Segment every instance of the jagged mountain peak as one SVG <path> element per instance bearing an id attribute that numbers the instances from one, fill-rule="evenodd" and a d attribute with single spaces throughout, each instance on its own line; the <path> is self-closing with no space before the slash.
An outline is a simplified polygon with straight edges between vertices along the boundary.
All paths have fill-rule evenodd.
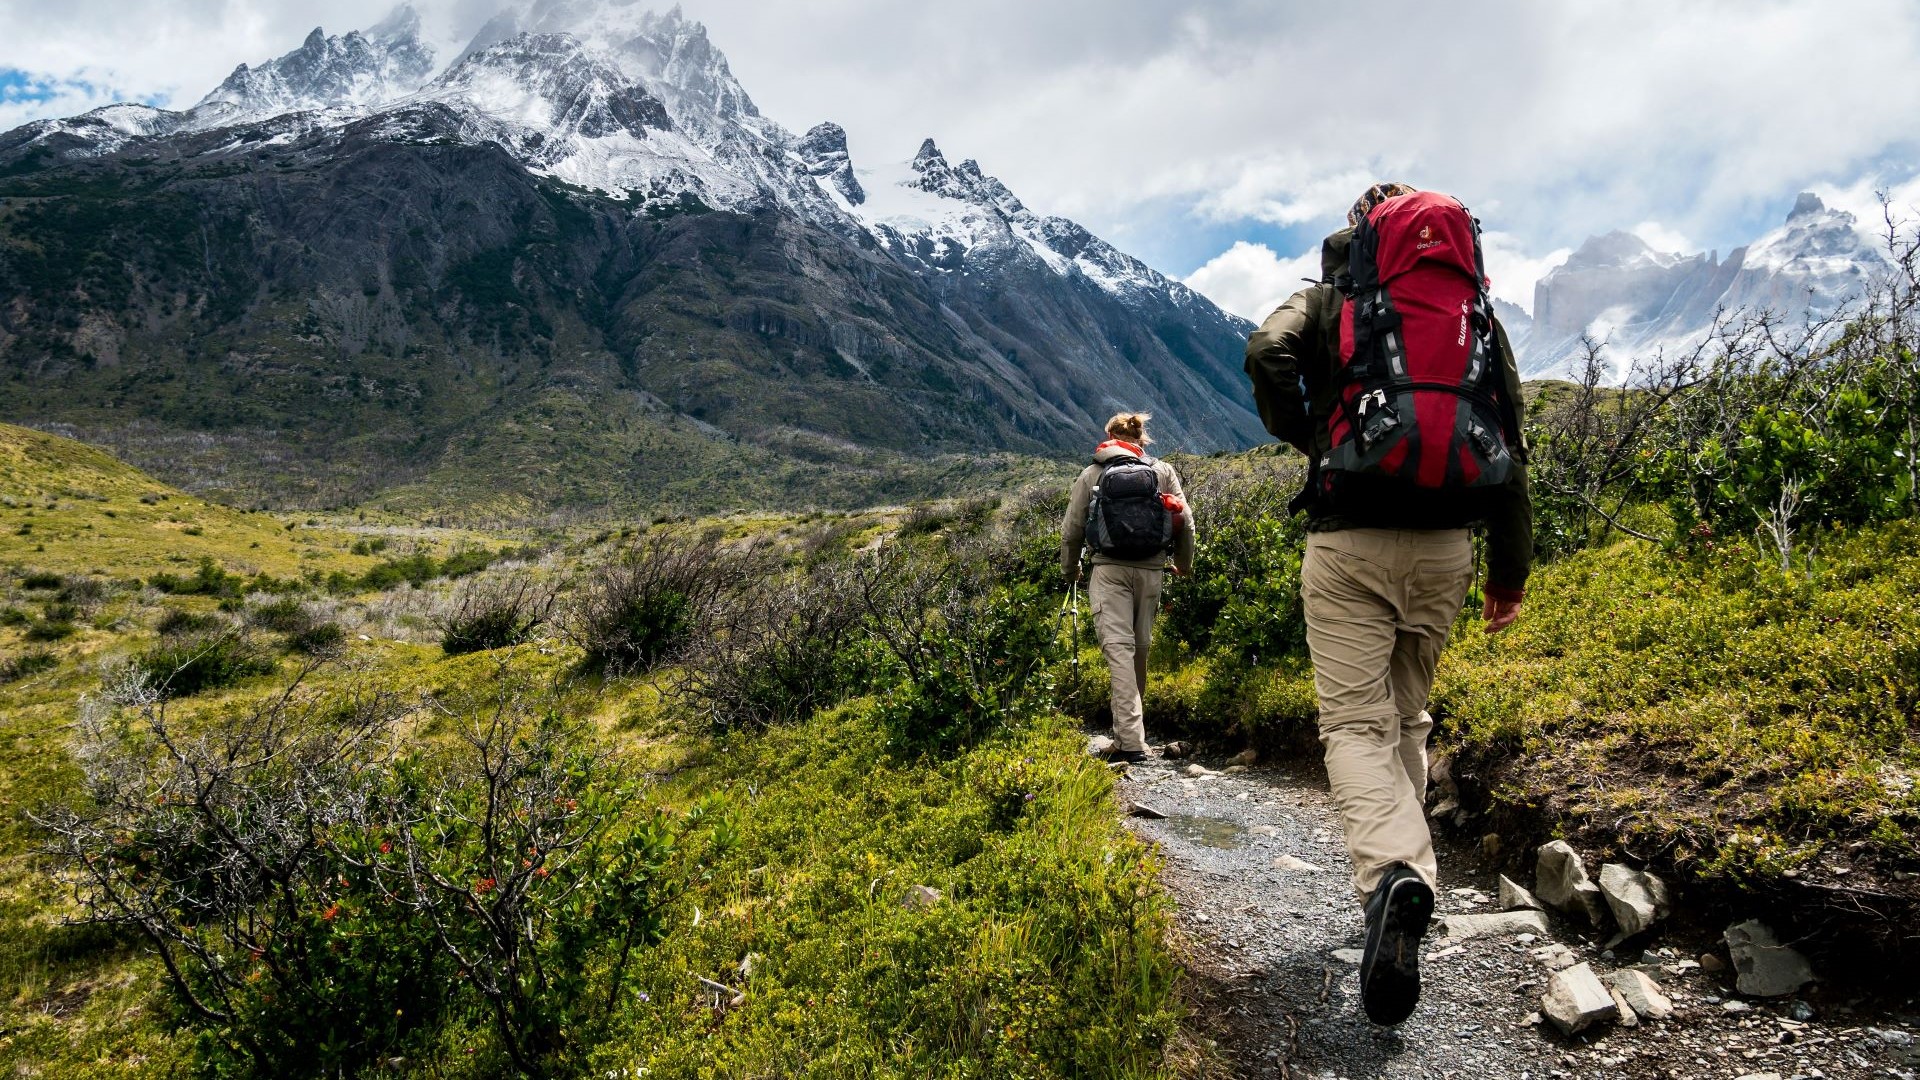
<path id="1" fill-rule="evenodd" d="M 349 106 L 373 106 L 402 96 L 422 85 L 433 71 L 434 51 L 419 38 L 419 16 L 409 5 L 402 5 L 373 27 L 330 37 L 317 25 L 294 51 L 253 66 L 243 63 L 187 113 L 189 128 L 208 129 L 294 112 Z"/>
<path id="2" fill-rule="evenodd" d="M 866 198 L 864 189 L 856 177 L 848 149 L 846 131 L 839 125 L 828 120 L 812 128 L 794 144 L 794 152 L 800 159 L 807 174 L 831 186 L 850 206 L 860 206 Z"/>
<path id="3" fill-rule="evenodd" d="M 1787 218 L 1789 224 L 1797 219 L 1826 212 L 1827 208 L 1818 195 L 1812 192 L 1800 192 L 1794 205 Z"/>
<path id="4" fill-rule="evenodd" d="M 649 130 L 671 130 L 672 124 L 661 102 L 612 63 L 594 54 L 572 35 L 521 33 L 466 56 L 421 95 L 430 98 L 458 97 L 492 115 L 543 130 L 546 137 L 599 139 L 623 132 L 645 139 Z"/>
<path id="5" fill-rule="evenodd" d="M 950 165 L 931 137 L 923 141 L 910 167 L 917 176 L 911 185 L 926 192 L 992 209 L 1008 217 L 1032 216 L 1030 212 L 1000 180 L 984 173 L 976 161 L 968 158 L 957 167 Z"/>

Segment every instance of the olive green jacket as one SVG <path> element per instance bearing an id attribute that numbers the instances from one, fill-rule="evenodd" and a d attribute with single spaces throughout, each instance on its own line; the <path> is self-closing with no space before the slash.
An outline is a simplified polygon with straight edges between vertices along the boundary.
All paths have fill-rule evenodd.
<path id="1" fill-rule="evenodd" d="M 1346 268 L 1352 229 L 1343 229 L 1323 242 L 1323 280 L 1291 295 L 1250 337 L 1246 354 L 1246 368 L 1266 430 L 1314 460 L 1327 451 L 1328 423 L 1337 406 L 1335 377 L 1339 361 L 1339 318 L 1344 297 L 1331 281 Z M 1481 523 L 1486 528 L 1488 547 L 1488 595 L 1501 599 L 1518 599 L 1523 592 L 1533 558 L 1531 504 L 1525 463 L 1527 451 L 1523 438 L 1511 477 L 1505 486 L 1489 491 L 1476 521 L 1438 520 L 1428 506 L 1381 506 L 1375 513 L 1338 515 L 1321 506 L 1309 506 L 1309 530 L 1322 531 L 1364 526 L 1422 529 Z M 1494 328 L 1507 394 L 1518 420 L 1524 413 L 1517 364 L 1503 327 L 1495 319 Z"/>

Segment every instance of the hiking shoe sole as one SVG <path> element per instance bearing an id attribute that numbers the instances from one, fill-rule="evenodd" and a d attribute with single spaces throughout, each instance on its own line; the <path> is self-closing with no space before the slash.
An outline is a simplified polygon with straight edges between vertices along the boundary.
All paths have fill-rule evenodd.
<path id="1" fill-rule="evenodd" d="M 1387 894 L 1377 916 L 1369 922 L 1360 975 L 1363 1010 L 1371 1021 L 1382 1026 L 1398 1025 L 1411 1014 L 1420 997 L 1419 948 L 1434 911 L 1434 892 L 1410 870 L 1397 866 L 1381 883 Z"/>

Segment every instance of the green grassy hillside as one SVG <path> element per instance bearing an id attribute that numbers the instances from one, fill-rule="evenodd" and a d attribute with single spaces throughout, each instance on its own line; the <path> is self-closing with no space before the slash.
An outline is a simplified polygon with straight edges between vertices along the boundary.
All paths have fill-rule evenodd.
<path id="1" fill-rule="evenodd" d="M 652 529 L 637 524 L 550 543 L 467 574 L 454 549 L 514 539 L 345 522 L 309 527 L 223 509 L 166 489 L 94 450 L 33 432 L 5 428 L 9 490 L 34 507 L 34 529 L 6 548 L 0 622 L 0 1072 L 48 1077 L 226 1075 L 501 1076 L 529 1067 L 550 1075 L 1167 1076 L 1180 1014 L 1151 854 L 1117 824 L 1107 769 L 1084 756 L 1073 723 L 1012 682 L 985 698 L 943 677 L 916 682 L 864 645 L 829 657 L 832 692 L 768 725 L 723 725 L 685 689 L 702 656 L 640 672 L 593 661 L 604 639 L 543 625 L 518 645 L 453 654 L 440 641 L 463 600 L 520 579 L 560 589 L 563 608 L 651 549 L 726 553 L 754 572 L 727 587 L 763 603 L 844 574 L 851 550 L 903 528 L 926 558 L 990 524 L 992 503 L 952 504 L 911 515 L 756 515 Z M 130 927 L 70 924 L 87 912 L 84 868 L 143 850 L 125 883 L 179 862 L 147 845 L 212 833 L 169 831 L 198 805 L 169 796 L 167 755 L 151 755 L 156 731 L 206 769 L 259 761 L 204 792 L 239 830 L 300 776 L 301 752 L 193 754 L 277 731 L 322 742 L 383 708 L 388 738 L 327 785 L 372 783 L 389 798 L 429 781 L 453 804 L 471 795 L 470 741 L 495 717 L 511 726 L 497 753 L 551 747 L 519 761 L 548 791 L 503 821 L 598 822 L 578 851 L 540 839 L 493 868 L 450 817 L 422 855 L 447 864 L 478 906 L 525 887 L 529 956 L 548 966 L 521 1012 L 489 1005 L 486 963 L 446 961 L 412 914 L 378 891 L 378 859 L 427 835 L 337 823 L 311 835 L 307 865 L 364 850 L 374 868 L 280 878 L 288 906 L 249 910 L 268 936 L 257 954 L 226 947 L 225 1020 L 198 1014 L 145 938 Z M 129 670 L 156 672 L 195 654 L 236 660 L 159 702 L 126 693 Z M 106 827 L 95 863 L 58 862 L 44 853 L 91 815 L 131 813 L 145 824 Z M 953 737 L 911 734 L 954 708 L 978 710 L 981 721 Z M 113 803 L 109 759 L 138 770 L 132 803 Z M 670 603 L 656 630 L 681 635 L 708 614 Z M 198 907 L 165 925 L 208 934 L 218 922 Z M 1054 626 L 1044 612 L 1011 640 L 1032 643 Z M 188 964 L 197 994 L 215 993 L 211 966 Z M 459 579 L 396 577 L 417 561 Z M 184 578 L 172 592 L 133 583 L 169 573 Z M 203 558 L 217 570 L 207 591 L 195 584 Z M 939 649 L 976 650 L 982 642 L 945 639 Z M 747 688 L 780 701 L 782 683 Z M 918 589 L 911 572 L 887 588 Z"/>

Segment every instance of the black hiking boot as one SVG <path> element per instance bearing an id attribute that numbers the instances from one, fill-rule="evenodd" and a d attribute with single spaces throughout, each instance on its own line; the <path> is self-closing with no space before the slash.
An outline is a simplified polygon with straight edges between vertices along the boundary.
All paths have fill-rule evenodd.
<path id="1" fill-rule="evenodd" d="M 1130 765 L 1144 763 L 1148 757 L 1146 750 L 1124 750 L 1116 748 L 1107 752 L 1106 759 L 1109 763 Z"/>
<path id="2" fill-rule="evenodd" d="M 1417 953 L 1434 911 L 1434 893 L 1410 867 L 1396 863 L 1383 877 L 1365 906 L 1367 932 L 1360 972 L 1362 1006 L 1370 1021 L 1385 1026 L 1398 1025 L 1411 1014 L 1421 995 Z"/>

